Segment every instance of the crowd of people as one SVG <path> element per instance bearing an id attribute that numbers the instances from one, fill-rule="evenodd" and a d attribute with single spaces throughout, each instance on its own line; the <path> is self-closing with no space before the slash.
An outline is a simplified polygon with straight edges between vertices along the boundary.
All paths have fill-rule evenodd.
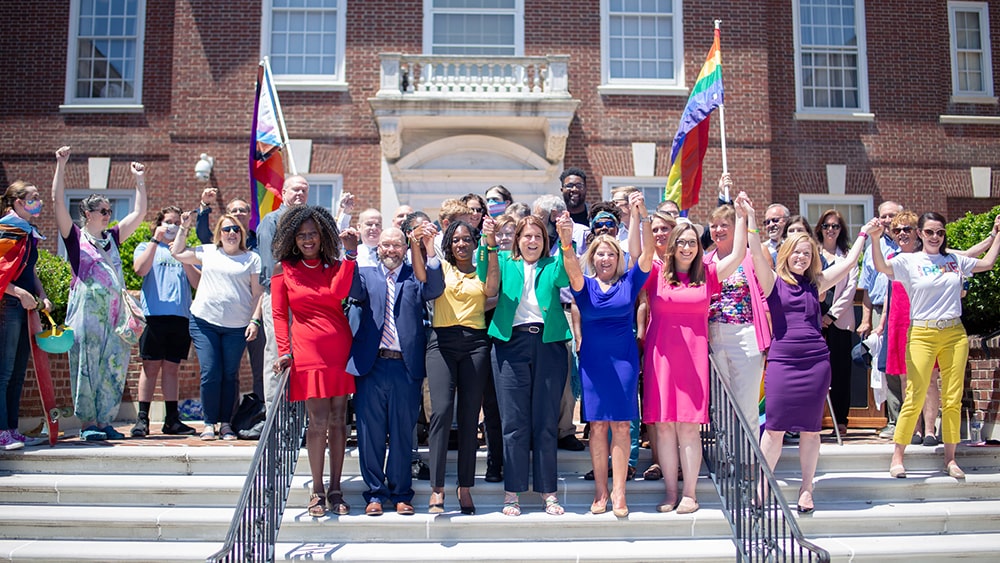
<path id="1" fill-rule="evenodd" d="M 935 444 L 938 395 L 947 474 L 965 477 L 955 458 L 968 341 L 960 321 L 963 280 L 993 267 L 999 250 L 1000 216 L 986 240 L 965 252 L 947 248 L 944 217 L 932 211 L 919 216 L 887 201 L 852 240 L 845 218 L 834 208 L 823 213 L 814 227 L 779 203 L 768 205 L 759 225 L 754 203 L 723 173 L 719 193 L 739 193 L 713 211 L 702 228 L 667 201 L 651 209 L 638 188 L 615 188 L 610 201 L 587 204 L 587 173 L 572 167 L 561 174 L 561 195 L 540 195 L 529 207 L 501 186 L 442 202 L 437 220 L 402 205 L 387 226 L 377 209 L 365 209 L 354 219 L 354 197 L 344 193 L 334 213 L 308 204 L 309 184 L 301 175 L 284 180 L 282 206 L 249 230 L 250 204 L 237 197 L 211 225 L 217 190 L 206 189 L 196 212 L 169 205 L 156 213 L 151 239 L 135 248 L 133 269 L 143 279 L 141 306 L 148 324 L 138 345 L 142 361 L 134 438 L 150 434 L 150 406 L 158 378 L 166 405 L 163 434 L 196 434 L 178 415 L 178 368 L 193 342 L 201 370 L 202 440 L 237 439 L 231 424 L 244 349 L 249 353 L 254 388 L 273 412 L 276 380 L 289 371 L 289 401 L 304 401 L 309 415 L 306 441 L 312 478 L 308 515 L 351 513 L 340 485 L 352 398 L 367 515 L 379 516 L 385 504 L 401 514 L 414 514 L 411 466 L 421 410 L 428 426 L 430 496 L 427 512 L 445 512 L 449 441 L 457 437 L 456 500 L 462 514 L 474 514 L 478 432 L 482 420 L 488 451 L 485 481 L 504 483 L 503 515 L 521 515 L 521 493 L 536 491 L 545 514 L 560 515 L 557 449 L 582 450 L 573 418 L 579 396 L 581 421 L 587 423 L 595 489 L 590 512 L 628 516 L 626 482 L 636 474 L 640 431 L 644 424 L 654 459 L 643 478 L 665 481 L 659 512 L 691 513 L 699 509 L 696 486 L 701 460 L 700 426 L 708 422 L 710 357 L 750 431 L 757 431 L 762 382 L 766 409 L 760 441 L 768 465 L 775 467 L 787 433 L 797 433 L 801 469 L 798 511 L 811 512 L 825 401 L 830 397 L 834 419 L 844 433 L 850 407 L 851 340 L 854 332 L 885 335 L 884 357 L 875 366 L 889 374 L 889 414 L 895 446 L 890 475 L 905 478 L 904 449 L 912 441 Z M 52 192 L 55 217 L 73 273 L 67 322 L 77 336 L 69 357 L 73 399 L 85 441 L 123 438 L 111 425 L 120 404 L 131 347 L 116 331 L 127 312 L 119 247 L 146 216 L 145 168 L 134 162 L 135 209 L 110 229 L 111 204 L 100 194 L 83 199 L 77 224 L 64 203 L 65 173 L 70 148 L 59 148 Z M 17 181 L 4 193 L 2 225 L 17 224 L 31 234 L 20 271 L 4 293 L 0 447 L 22 448 L 25 438 L 17 432 L 18 408 L 27 360 L 26 310 L 52 307 L 34 271 L 39 233 L 30 226 L 43 210 L 37 187 Z M 855 288 L 864 289 L 863 316 L 855 327 Z M 202 244 L 188 248 L 192 228 Z"/>

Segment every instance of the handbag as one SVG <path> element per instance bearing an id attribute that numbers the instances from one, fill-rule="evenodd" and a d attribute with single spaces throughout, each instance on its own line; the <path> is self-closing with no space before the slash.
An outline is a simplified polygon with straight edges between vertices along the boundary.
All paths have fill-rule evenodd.
<path id="1" fill-rule="evenodd" d="M 125 288 L 121 288 L 122 318 L 120 324 L 115 329 L 116 334 L 131 346 L 137 345 L 147 323 L 146 319 L 138 302 L 129 294 Z"/>

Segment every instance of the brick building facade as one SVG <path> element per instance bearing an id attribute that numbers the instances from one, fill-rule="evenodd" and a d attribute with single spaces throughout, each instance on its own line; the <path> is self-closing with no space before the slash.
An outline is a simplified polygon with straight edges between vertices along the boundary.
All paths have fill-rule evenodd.
<path id="1" fill-rule="evenodd" d="M 248 194 L 247 158 L 256 71 L 261 56 L 271 55 L 286 125 L 299 171 L 324 187 L 321 203 L 330 205 L 341 189 L 356 194 L 361 207 L 373 206 L 388 214 L 401 202 L 434 212 L 441 197 L 504 183 L 522 200 L 558 190 L 558 173 L 572 165 L 589 172 L 589 201 L 607 198 L 613 184 L 632 183 L 658 193 L 668 172 L 671 141 L 691 86 L 711 43 L 713 18 L 721 18 L 728 165 L 737 183 L 759 203 L 778 201 L 815 219 L 821 209 L 837 204 L 856 226 L 883 200 L 894 199 L 915 210 L 941 210 L 950 218 L 992 207 L 1000 184 L 1000 110 L 992 83 L 1000 62 L 1000 2 L 817 0 L 718 1 L 554 0 L 334 0 L 302 2 L 279 0 L 57 0 L 0 3 L 0 71 L 11 79 L 0 112 L 0 180 L 28 179 L 47 194 L 57 146 L 73 145 L 66 186 L 75 190 L 106 189 L 117 196 L 116 213 L 127 214 L 132 183 L 127 167 L 131 159 L 148 163 L 149 210 L 173 203 L 192 209 L 206 184 L 194 180 L 193 167 L 202 152 L 215 158 L 212 179 L 223 200 Z M 92 22 L 105 21 L 114 36 L 119 15 L 136 51 L 118 83 L 99 73 L 101 49 L 84 64 L 82 50 L 106 44 Z M 290 45 L 318 29 L 331 43 L 317 50 L 324 72 L 294 74 Z M 717 113 L 705 164 L 705 189 L 692 215 L 705 217 L 714 201 L 714 179 L 722 169 Z M 500 79 L 516 82 L 523 72 L 532 87 L 522 93 L 462 90 L 418 90 L 435 80 L 468 80 L 491 87 Z M 512 64 L 504 70 L 446 70 L 456 52 Z M 654 78 L 627 70 L 635 60 L 660 66 Z M 45 233 L 57 232 L 51 214 L 45 212 L 40 225 Z M 44 246 L 56 251 L 58 237 L 51 236 Z M 327 6 L 311 12 L 295 6 Z M 652 57 L 646 48 L 660 39 Z"/>

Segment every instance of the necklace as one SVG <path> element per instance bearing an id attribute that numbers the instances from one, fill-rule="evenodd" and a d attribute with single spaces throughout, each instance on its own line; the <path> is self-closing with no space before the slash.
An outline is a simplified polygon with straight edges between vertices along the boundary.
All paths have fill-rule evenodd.
<path id="1" fill-rule="evenodd" d="M 315 269 L 320 267 L 321 263 L 321 261 L 317 259 L 317 263 L 315 265 L 311 265 L 304 259 L 302 259 L 301 262 L 304 266 L 311 269 Z"/>

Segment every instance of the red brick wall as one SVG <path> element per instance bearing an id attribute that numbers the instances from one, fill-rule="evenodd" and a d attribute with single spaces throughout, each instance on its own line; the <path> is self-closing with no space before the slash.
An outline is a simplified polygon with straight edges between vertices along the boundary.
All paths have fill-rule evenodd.
<path id="1" fill-rule="evenodd" d="M 984 420 L 985 424 L 995 425 L 1000 417 L 1000 342 L 995 338 L 986 343 L 979 337 L 970 337 L 970 354 L 965 383 L 965 395 L 963 399 L 963 409 L 980 410 L 985 414 Z"/>

